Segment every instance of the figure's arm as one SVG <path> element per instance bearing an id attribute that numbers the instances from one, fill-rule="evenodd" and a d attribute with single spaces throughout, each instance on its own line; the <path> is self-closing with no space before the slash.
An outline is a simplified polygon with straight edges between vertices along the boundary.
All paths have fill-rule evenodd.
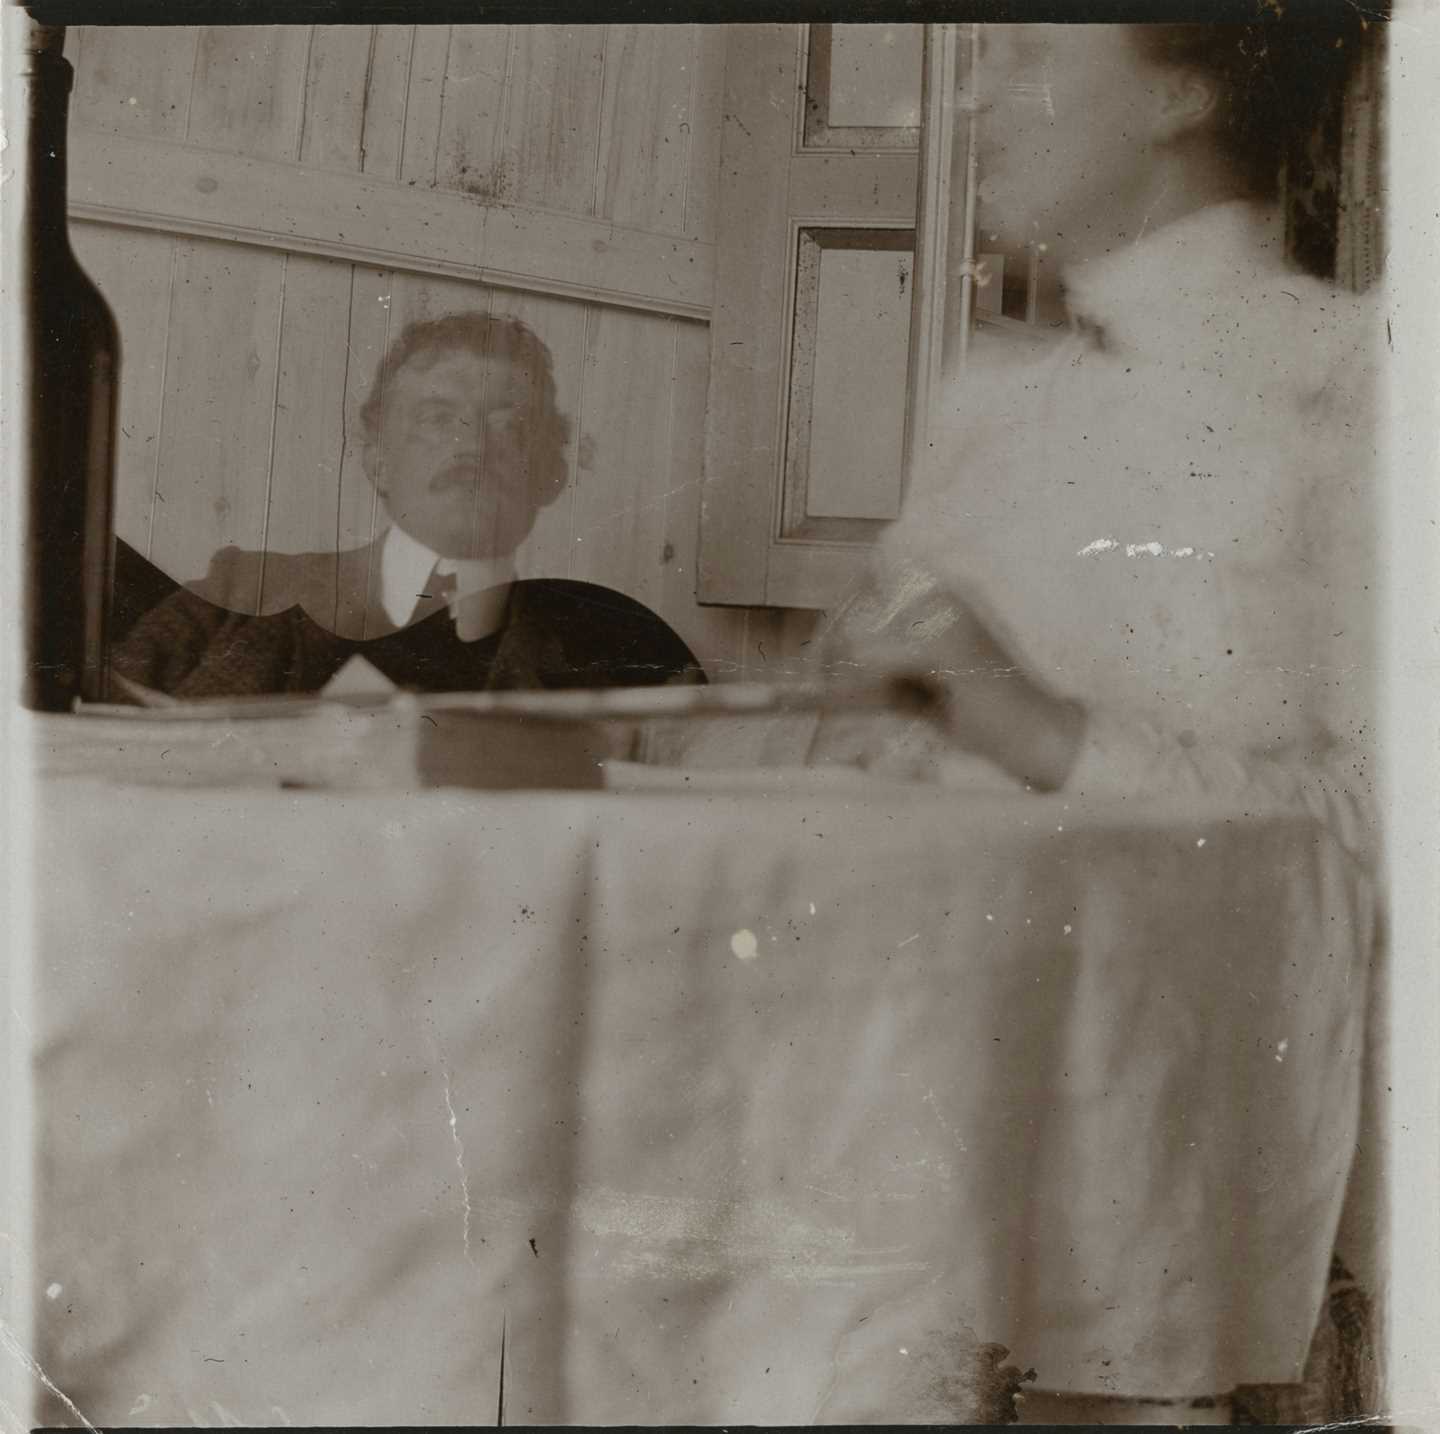
<path id="1" fill-rule="evenodd" d="M 861 722 L 823 724 L 812 748 L 812 761 L 850 761 L 880 769 L 927 767 L 943 779 L 943 764 L 934 761 L 937 746 L 983 757 L 1027 788 L 1117 798 L 1167 796 L 1205 798 L 1309 810 L 1350 850 L 1361 853 L 1368 845 L 1372 825 L 1369 777 L 1360 746 L 1364 720 L 1354 712 L 1334 722 L 1326 739 L 1309 750 L 1260 751 L 1203 742 L 1103 705 L 1088 705 L 1052 691 L 1035 679 L 966 605 L 918 570 L 858 594 L 838 616 L 827 639 L 830 662 L 846 672 L 888 673 L 899 704 L 907 702 L 938 738 L 918 762 L 895 739 L 896 730 Z M 1332 684 L 1353 692 L 1357 684 Z"/>
<path id="2" fill-rule="evenodd" d="M 969 607 L 920 565 L 909 563 L 873 580 L 852 596 L 828 626 L 821 640 L 826 673 L 832 678 L 879 677 L 889 680 L 897 710 L 911 714 L 902 742 L 912 749 L 915 724 L 926 725 L 948 747 L 983 757 L 1028 787 L 1046 792 L 1063 786 L 1079 753 L 1087 718 L 1082 705 L 1047 689 L 1016 661 Z M 867 766 L 886 766 L 884 747 L 895 740 L 897 727 L 879 728 L 871 719 L 823 721 L 811 746 L 811 762 L 856 760 Z"/>

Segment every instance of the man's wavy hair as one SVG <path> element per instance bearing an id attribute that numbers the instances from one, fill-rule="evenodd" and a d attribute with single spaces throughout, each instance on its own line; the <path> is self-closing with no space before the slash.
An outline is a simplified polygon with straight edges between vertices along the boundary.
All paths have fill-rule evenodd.
<path id="1" fill-rule="evenodd" d="M 532 489 L 540 503 L 552 501 L 565 488 L 570 472 L 565 450 L 571 434 L 570 419 L 558 409 L 551 354 L 545 343 L 521 319 L 472 311 L 410 322 L 386 351 L 359 414 L 364 442 L 373 447 L 379 440 L 385 394 L 395 373 L 411 362 L 428 366 L 445 354 L 458 351 L 507 360 L 527 380 L 530 397 L 524 420 Z"/>

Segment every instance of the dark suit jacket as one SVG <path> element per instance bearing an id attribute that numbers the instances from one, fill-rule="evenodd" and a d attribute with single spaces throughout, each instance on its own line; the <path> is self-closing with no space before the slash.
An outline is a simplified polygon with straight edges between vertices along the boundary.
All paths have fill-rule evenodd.
<path id="1" fill-rule="evenodd" d="M 124 543 L 117 543 L 112 668 L 119 675 L 177 697 L 197 698 L 319 691 L 351 656 L 358 652 L 399 686 L 422 691 L 503 690 L 630 686 L 705 681 L 703 671 L 682 640 L 643 604 L 599 585 L 562 579 L 522 579 L 511 586 L 500 631 L 476 642 L 460 642 L 444 604 L 397 630 L 378 603 L 379 541 L 366 547 L 337 553 L 265 554 L 230 547 L 217 553 L 205 578 L 180 588 Z M 257 615 L 253 610 L 263 573 L 264 605 Z"/>

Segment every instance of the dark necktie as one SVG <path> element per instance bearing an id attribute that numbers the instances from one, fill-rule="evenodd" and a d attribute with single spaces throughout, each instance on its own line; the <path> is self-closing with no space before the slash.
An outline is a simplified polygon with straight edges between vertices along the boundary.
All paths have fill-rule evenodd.
<path id="1" fill-rule="evenodd" d="M 432 570 L 423 590 L 417 597 L 417 601 L 407 626 L 412 625 L 432 615 L 447 605 L 450 599 L 455 593 L 457 584 L 456 575 L 452 572 L 441 574 Z"/>

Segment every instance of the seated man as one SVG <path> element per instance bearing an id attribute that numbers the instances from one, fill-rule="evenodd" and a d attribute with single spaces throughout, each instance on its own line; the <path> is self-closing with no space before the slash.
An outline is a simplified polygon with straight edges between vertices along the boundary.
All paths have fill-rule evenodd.
<path id="1" fill-rule="evenodd" d="M 111 660 L 119 697 L 129 682 L 181 698 L 317 692 L 357 653 L 399 687 L 435 691 L 626 686 L 706 679 L 681 638 L 639 602 L 596 584 L 560 579 L 514 580 L 513 557 L 541 510 L 565 491 L 568 420 L 557 410 L 549 349 L 526 325 L 512 318 L 469 313 L 410 324 L 388 351 L 361 414 L 367 471 L 391 522 L 367 547 L 292 555 L 223 548 L 202 579 L 174 591 L 134 622 L 132 615 L 169 584 L 133 550 L 120 543 L 116 564 L 115 631 Z"/>

